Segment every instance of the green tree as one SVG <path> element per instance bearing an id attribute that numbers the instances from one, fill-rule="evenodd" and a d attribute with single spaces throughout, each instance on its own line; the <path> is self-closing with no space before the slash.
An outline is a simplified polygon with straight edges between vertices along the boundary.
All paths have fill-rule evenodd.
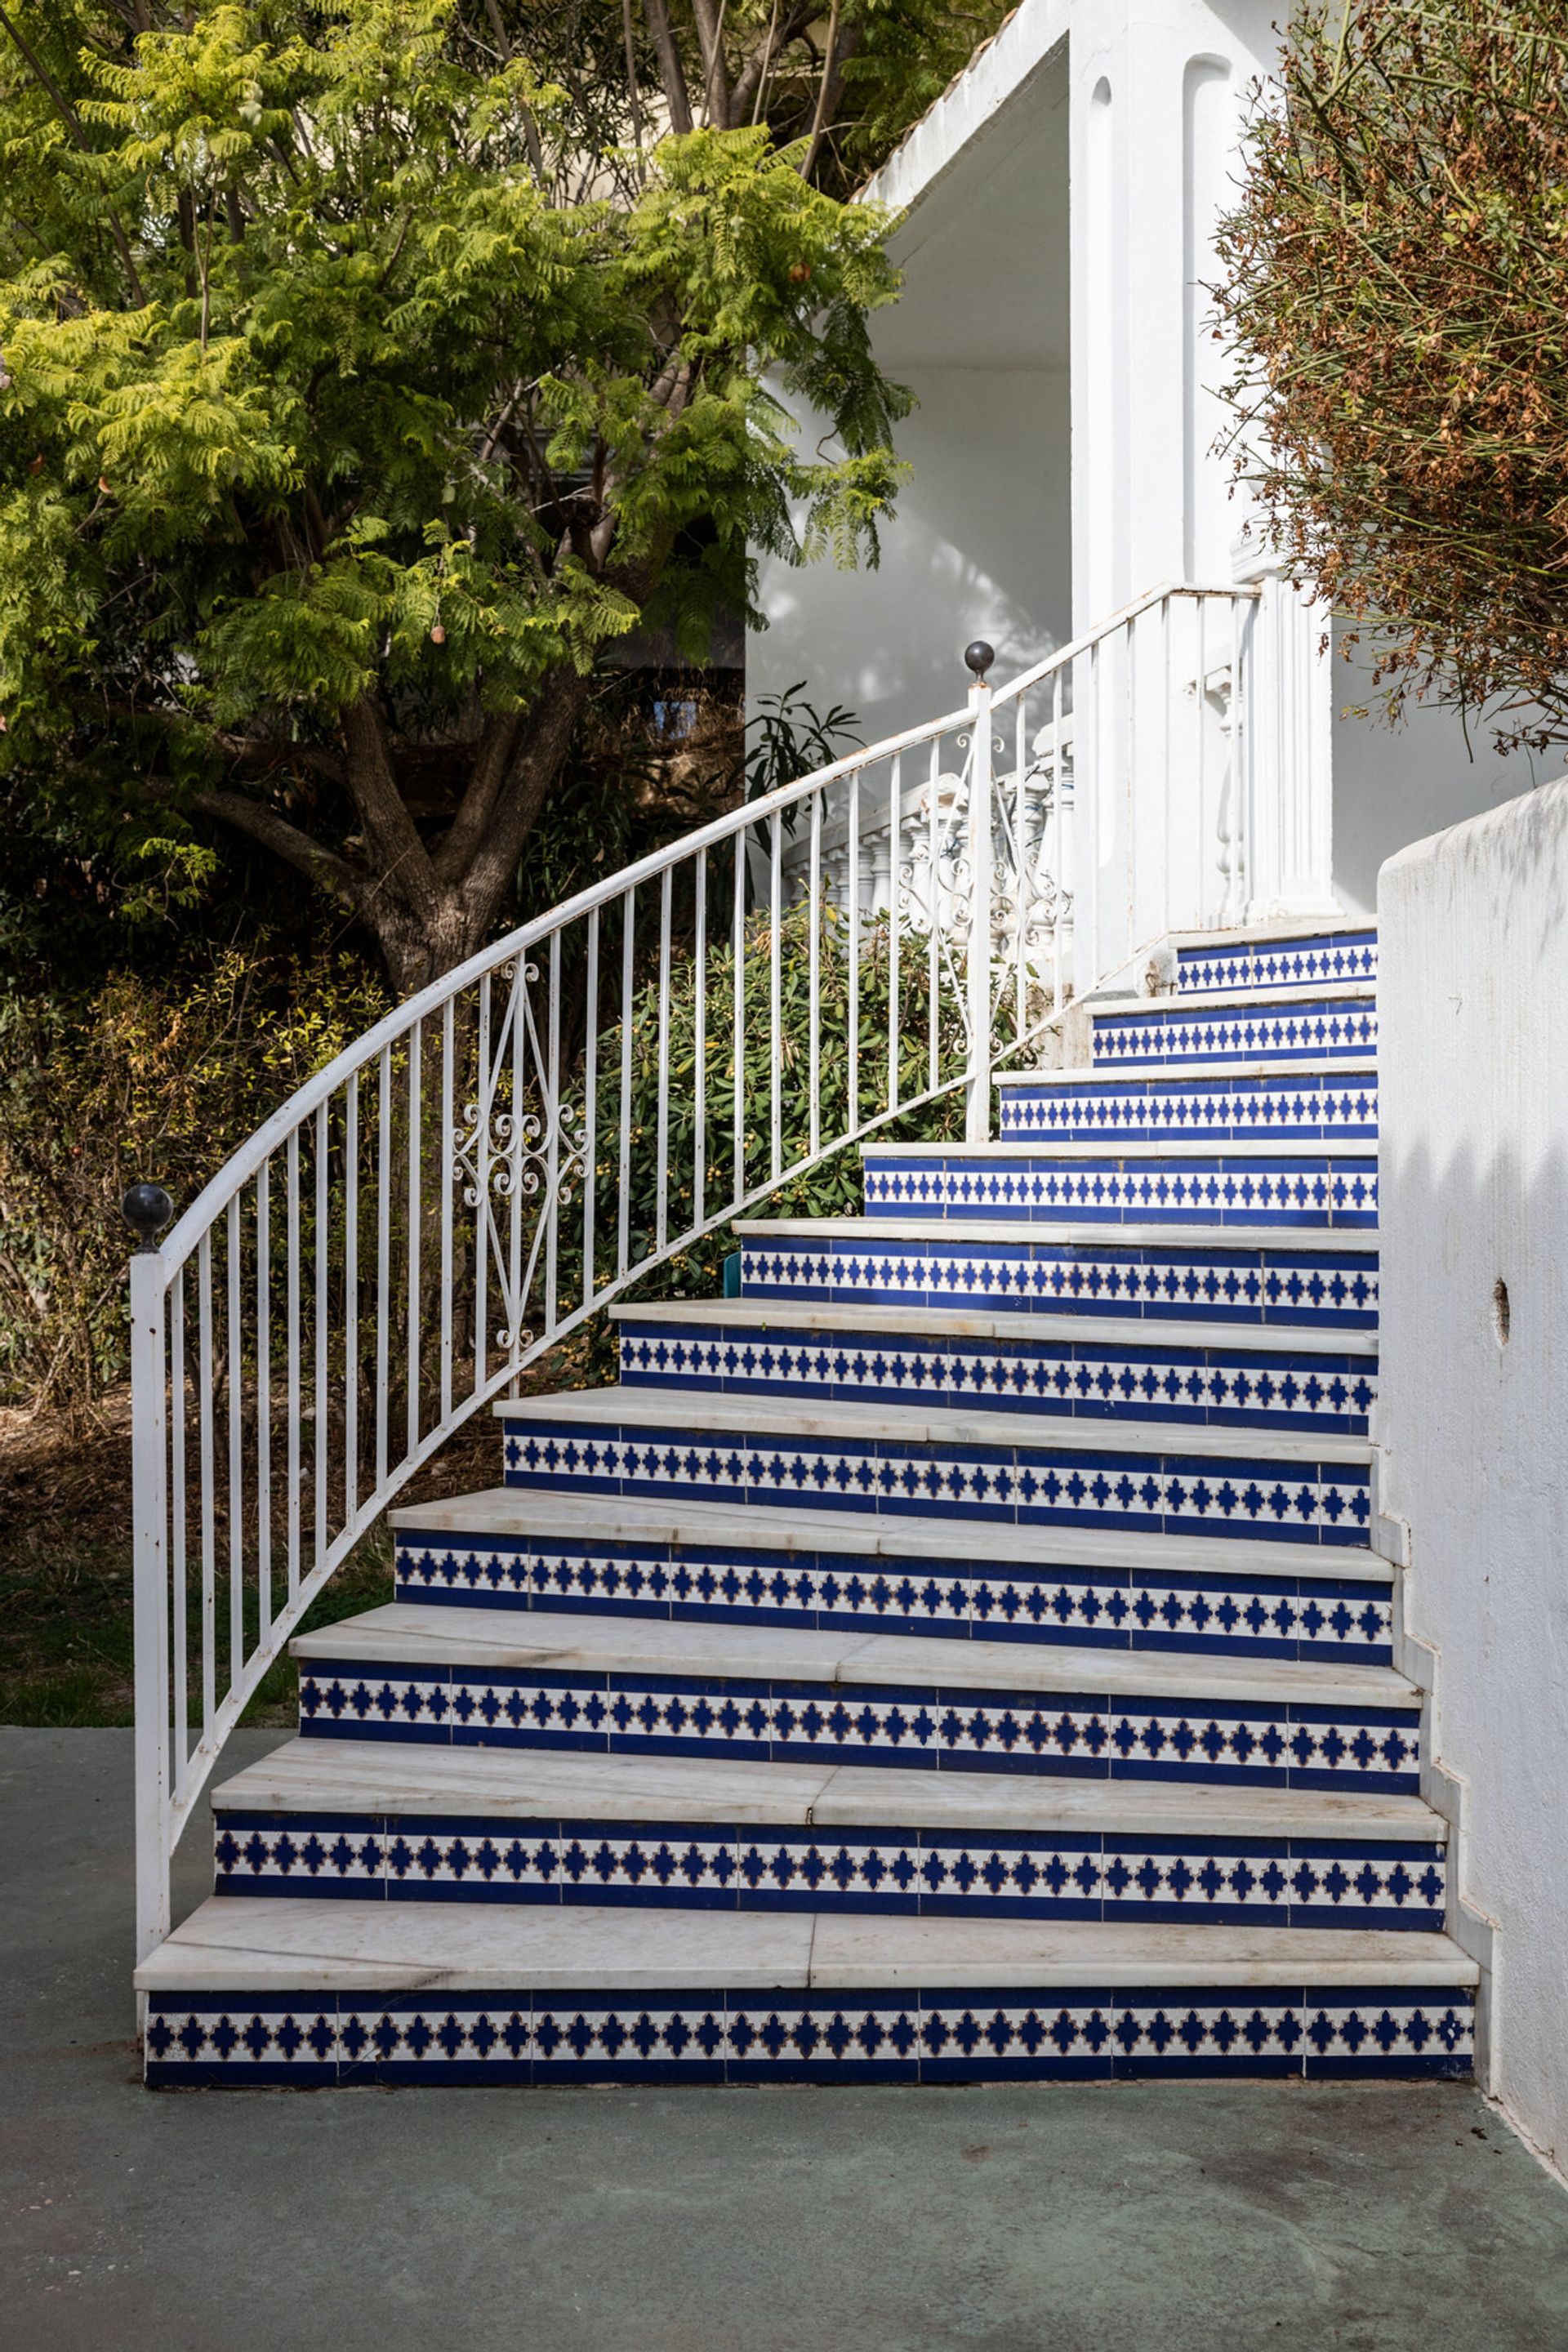
<path id="1" fill-rule="evenodd" d="M 1371 643 L 1385 714 L 1394 719 L 1413 696 L 1476 710 L 1491 704 L 1504 742 L 1568 740 L 1568 24 L 1557 0 L 1315 0 L 1296 16 L 1276 91 L 1255 112 L 1240 201 L 1221 228 L 1220 316 L 1239 360 L 1230 396 L 1240 418 L 1241 466 L 1260 495 L 1278 544 Z"/>
<path id="2" fill-rule="evenodd" d="M 0 10 L 0 762 L 12 792 L 61 803 L 121 860 L 151 856 L 174 887 L 199 888 L 206 844 L 227 829 L 283 861 L 374 936 L 395 988 L 411 990 L 473 951 L 502 919 L 523 848 L 559 778 L 604 650 L 640 623 L 667 627 L 694 660 L 719 610 L 748 612 L 754 551 L 870 561 L 900 476 L 890 436 L 909 400 L 873 363 L 866 317 L 897 293 L 884 215 L 826 189 L 870 156 L 931 79 L 892 12 L 868 4 L 829 18 L 747 5 L 673 22 L 668 5 L 525 10 L 486 0 L 471 22 L 456 0 L 209 0 L 174 11 L 132 0 L 5 0 Z M 779 394 L 805 399 L 832 421 L 832 440 L 801 450 Z M 921 2 L 954 55 L 985 25 Z"/>

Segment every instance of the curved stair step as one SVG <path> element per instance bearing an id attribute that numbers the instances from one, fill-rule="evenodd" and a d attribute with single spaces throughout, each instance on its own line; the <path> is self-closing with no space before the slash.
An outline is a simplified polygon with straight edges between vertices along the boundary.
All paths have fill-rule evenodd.
<path id="1" fill-rule="evenodd" d="M 135 1973 L 148 1999 L 147 2078 L 155 2084 L 399 2082 L 979 2080 L 1192 2074 L 1463 2074 L 1471 2063 L 1475 1968 L 1444 1935 L 1356 1929 L 1231 1928 L 668 1911 L 629 1916 L 624 1909 L 212 1898 L 161 1945 Z"/>
<path id="2" fill-rule="evenodd" d="M 392 1738 L 440 1744 L 719 1756 L 795 1764 L 804 1760 L 1130 1779 L 1246 1780 L 1262 1784 L 1415 1790 L 1420 1694 L 1388 1668 L 1372 1665 L 1046 1647 L 883 1635 L 856 1641 L 818 1632 L 391 1604 L 296 1639 L 302 1728 L 320 1738 Z"/>
<path id="3" fill-rule="evenodd" d="M 1410 1932 L 1443 1926 L 1447 1825 L 1418 1800 L 1271 1790 L 1215 1790 L 1158 1785 L 1001 1781 L 980 1775 L 789 1768 L 691 1759 L 646 1759 L 430 1749 L 304 1739 L 237 1776 L 213 1795 L 216 1891 L 222 1895 L 339 1896 L 354 1900 L 620 1903 L 639 1907 L 859 1910 L 881 1915 L 1169 1919 L 1226 1925 L 1371 1926 Z"/>

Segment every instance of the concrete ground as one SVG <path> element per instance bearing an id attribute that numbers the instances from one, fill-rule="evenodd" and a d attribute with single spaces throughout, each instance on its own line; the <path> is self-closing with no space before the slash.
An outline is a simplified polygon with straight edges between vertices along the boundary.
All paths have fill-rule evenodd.
<path id="1" fill-rule="evenodd" d="M 131 2028 L 130 1733 L 0 1731 L 1 1937 L 0 2343 L 26 2352 L 1172 2352 L 1370 2347 L 1387 2352 L 1561 2352 L 1568 2343 L 1568 2200 L 1471 2090 L 1457 2085 L 1078 2085 L 932 2090 L 145 2092 Z M 205 1889 L 199 1845 L 182 1870 L 186 1907 Z M 236 1763 L 264 1754 L 276 1733 L 237 1739 Z"/>

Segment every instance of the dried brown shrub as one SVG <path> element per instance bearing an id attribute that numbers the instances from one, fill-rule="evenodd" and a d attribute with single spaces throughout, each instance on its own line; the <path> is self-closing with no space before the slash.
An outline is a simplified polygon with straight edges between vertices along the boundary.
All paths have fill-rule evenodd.
<path id="1" fill-rule="evenodd" d="M 1568 740 L 1568 10 L 1553 0 L 1314 0 L 1296 16 L 1279 78 L 1254 111 L 1240 200 L 1221 226 L 1218 314 L 1236 353 L 1237 460 L 1299 576 L 1314 581 L 1372 649 L 1384 714 L 1395 720 L 1412 697 L 1491 713 L 1502 741 L 1541 745 Z"/>

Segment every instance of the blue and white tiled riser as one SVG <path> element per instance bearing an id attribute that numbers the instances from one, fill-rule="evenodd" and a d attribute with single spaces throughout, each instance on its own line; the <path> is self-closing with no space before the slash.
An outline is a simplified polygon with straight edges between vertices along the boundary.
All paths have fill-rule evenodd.
<path id="1" fill-rule="evenodd" d="M 998 1409 L 1099 1419 L 1126 1415 L 1203 1425 L 1310 1428 L 1364 1433 L 1375 1389 L 1375 1363 L 1369 1358 L 1260 1350 L 1243 1356 L 1222 1348 L 1112 1349 L 1079 1343 L 963 1339 L 902 1342 L 771 1330 L 626 1320 L 621 1324 L 620 1370 L 623 1386 L 878 1402 L 915 1398 L 952 1407 L 978 1402 Z"/>
<path id="2" fill-rule="evenodd" d="M 1376 1050 L 1377 1017 L 1372 1003 L 1331 999 L 1268 1006 L 1187 1006 L 1175 1000 L 1152 999 L 1137 1011 L 1092 1016 L 1090 1055 L 1094 1066 L 1215 1063 L 1224 1061 L 1316 1063 L 1323 1060 L 1369 1056 Z"/>
<path id="3" fill-rule="evenodd" d="M 1078 1837 L 868 1829 L 817 1834 L 795 1825 L 736 1829 L 677 1822 L 663 1824 L 335 1815 L 305 1816 L 230 1811 L 218 1817 L 215 1843 L 216 1885 L 219 1895 L 338 1895 L 353 1900 L 525 1902 L 766 1910 L 784 1908 L 915 1916 L 1223 1921 L 1235 1926 L 1441 1927 L 1445 1885 L 1445 1849 L 1436 1845 L 1323 1841 Z"/>
<path id="4" fill-rule="evenodd" d="M 690 1428 L 620 1430 L 534 1418 L 509 1425 L 504 1452 L 508 1486 L 655 1498 L 699 1491 L 712 1499 L 1008 1522 L 1258 1538 L 1287 1543 L 1363 1546 L 1370 1512 L 1369 1471 L 1364 1459 L 1334 1457 L 1331 1448 L 1356 1441 L 1321 1439 L 1328 1458 L 1308 1465 L 1294 1457 L 1239 1459 L 1078 1450 L 1065 1432 L 1060 1444 L 934 1446 L 889 1439 L 800 1439 L 726 1432 L 718 1439 L 693 1438 Z"/>
<path id="5" fill-rule="evenodd" d="M 1238 1076 L 1221 1084 L 1149 1078 L 1085 1083 L 1042 1077 L 998 1082 L 999 1131 L 1003 1139 L 1038 1136 L 1064 1140 L 1094 1140 L 1102 1137 L 1246 1139 L 1265 1135 L 1300 1139 L 1376 1137 L 1377 1093 L 1374 1070 L 1307 1076 Z"/>
<path id="6" fill-rule="evenodd" d="M 933 1221 L 932 1234 L 879 1239 L 874 1233 L 836 1238 L 818 1231 L 810 1237 L 742 1234 L 741 1293 L 748 1297 L 930 1306 L 936 1308 L 970 1305 L 1010 1310 L 1121 1315 L 1363 1330 L 1376 1327 L 1379 1269 L 1375 1249 L 1329 1250 L 1302 1242 L 1233 1247 L 1184 1246 L 1178 1229 L 1161 1245 L 1118 1244 L 1110 1235 L 1093 1241 L 957 1239 Z"/>
<path id="7" fill-rule="evenodd" d="M 1260 991 L 1373 983 L 1378 976 L 1378 943 L 1375 929 L 1329 932 L 1310 939 L 1215 942 L 1177 950 L 1176 984 L 1181 994 L 1247 989 Z"/>
<path id="8" fill-rule="evenodd" d="M 1325 1577 L 1202 1574 L 1196 1570 L 1103 1571 L 1002 1560 L 993 1569 L 972 1562 L 868 1558 L 864 1553 L 780 1551 L 668 1544 L 562 1544 L 515 1537 L 432 1536 L 411 1531 L 397 1538 L 395 1566 L 397 1600 L 550 1610 L 735 1624 L 783 1625 L 1005 1641 L 1092 1643 L 1097 1649 L 1184 1650 L 1281 1658 L 1354 1658 L 1370 1666 L 1389 1664 L 1391 1606 L 1386 1587 Z"/>
<path id="9" fill-rule="evenodd" d="M 1111 1699 L 1106 1695 L 880 1685 L 774 1684 L 743 1678 L 364 1664 L 350 1658 L 312 1661 L 300 1674 L 300 1728 L 315 1738 L 379 1739 L 616 1755 L 698 1756 L 1085 1777 L 1412 1791 L 1417 1788 L 1418 1711 L 1355 1702 L 1337 1706 Z"/>
<path id="10" fill-rule="evenodd" d="M 1178 1160 L 1146 1154 L 1053 1161 L 1044 1157 L 989 1160 L 983 1146 L 964 1150 L 884 1158 L 867 1149 L 864 1183 L 866 1215 L 879 1216 L 1163 1223 L 1371 1228 L 1377 1223 L 1377 1160 L 1373 1150 L 1342 1149 L 1331 1156 L 1284 1153 L 1275 1156 L 1215 1154 Z"/>
<path id="11" fill-rule="evenodd" d="M 156 2084 L 309 2082 L 651 2082 L 866 2081 L 943 2082 L 1238 2074 L 1312 2075 L 1466 2074 L 1473 2063 L 1473 2000 L 1461 1988 L 1417 1991 L 1406 1986 L 1247 1990 L 1151 1987 L 1116 1995 L 1054 1987 L 1033 1995 L 1025 1989 L 768 1995 L 716 1990 L 662 1998 L 643 1992 L 424 1994 L 376 1997 L 157 1995 L 148 2017 L 148 2080 Z"/>

